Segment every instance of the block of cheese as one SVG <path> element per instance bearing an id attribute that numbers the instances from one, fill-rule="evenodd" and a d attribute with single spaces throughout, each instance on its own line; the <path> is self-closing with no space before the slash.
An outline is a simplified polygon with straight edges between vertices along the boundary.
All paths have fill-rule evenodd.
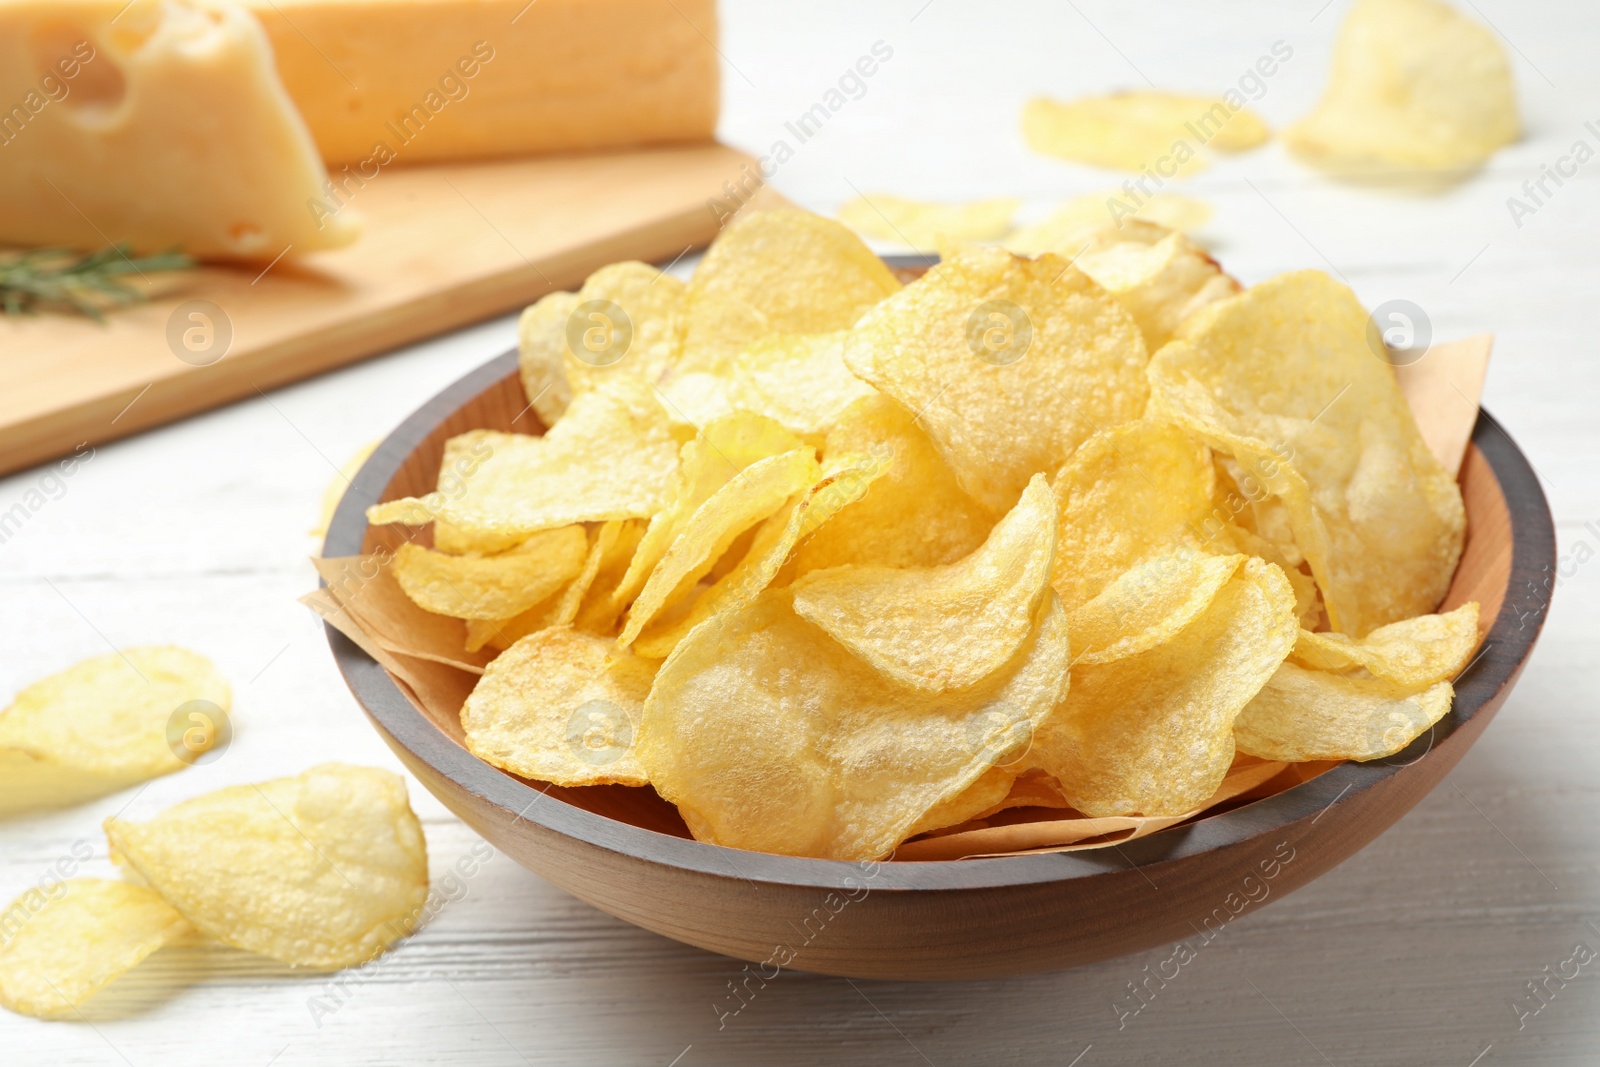
<path id="1" fill-rule="evenodd" d="M 325 160 L 368 178 L 388 164 L 706 141 L 714 136 L 719 106 L 716 0 L 241 0 L 258 16 L 272 41 L 281 77 L 305 119 Z"/>
<path id="2" fill-rule="evenodd" d="M 294 254 L 346 244 L 356 235 L 351 214 L 321 217 L 307 205 L 321 196 L 328 177 L 311 137 L 277 76 L 268 39 L 248 10 L 222 0 L 7 0 L 0 2 L 0 244 L 67 245 L 91 250 L 122 241 L 141 253 L 180 249 L 203 259 L 271 259 L 290 248 Z"/>

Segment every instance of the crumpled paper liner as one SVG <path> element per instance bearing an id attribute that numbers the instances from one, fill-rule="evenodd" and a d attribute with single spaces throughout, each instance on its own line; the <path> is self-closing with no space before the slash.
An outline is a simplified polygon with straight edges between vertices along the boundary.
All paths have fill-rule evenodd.
<path id="1" fill-rule="evenodd" d="M 1117 816 L 1093 818 L 1057 806 L 1015 806 L 994 815 L 908 841 L 897 848 L 892 859 L 907 861 L 930 861 L 1075 851 L 1118 845 L 1179 824 L 1234 801 L 1244 802 L 1273 795 L 1340 764 L 1336 761 L 1294 765 L 1240 756 L 1212 797 L 1188 813 L 1166 817 Z M 1028 779 L 1020 779 L 1018 785 L 1031 790 Z"/>
<path id="2" fill-rule="evenodd" d="M 1458 473 L 1477 417 L 1493 344 L 1493 334 L 1482 334 L 1430 347 L 1419 360 L 1395 367 L 1396 377 L 1402 393 L 1430 450 L 1446 470 Z"/>
<path id="3" fill-rule="evenodd" d="M 325 586 L 302 597 L 300 601 L 359 646 L 392 676 L 403 693 L 422 713 L 457 742 L 464 743 L 459 711 L 495 653 L 489 649 L 465 653 L 465 623 L 424 611 L 406 597 L 386 565 L 393 555 L 383 550 L 367 556 L 313 559 Z M 1341 760 L 1285 765 L 1240 755 L 1213 797 L 1196 809 L 1177 816 L 1091 818 L 1062 807 L 1037 777 L 1021 777 L 999 810 L 959 826 L 936 831 L 900 845 L 891 858 L 904 861 L 939 861 L 1110 848 L 1197 818 L 1282 792 L 1340 764 Z M 1447 470 L 1458 472 L 1477 417 L 1493 336 L 1480 335 L 1432 347 L 1418 360 L 1395 368 L 1398 382 L 1426 443 Z"/>

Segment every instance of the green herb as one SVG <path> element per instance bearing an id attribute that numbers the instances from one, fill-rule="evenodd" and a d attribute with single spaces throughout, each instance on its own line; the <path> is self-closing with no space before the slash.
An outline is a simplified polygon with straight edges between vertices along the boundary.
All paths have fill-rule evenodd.
<path id="1" fill-rule="evenodd" d="M 65 248 L 45 248 L 13 252 L 0 252 L 0 310 L 13 315 L 44 309 L 66 309 L 102 322 L 105 310 L 142 301 L 143 294 L 123 280 L 127 276 L 188 269 L 195 265 L 188 255 L 176 252 L 136 258 L 129 255 L 126 247 L 120 245 L 92 253 Z"/>

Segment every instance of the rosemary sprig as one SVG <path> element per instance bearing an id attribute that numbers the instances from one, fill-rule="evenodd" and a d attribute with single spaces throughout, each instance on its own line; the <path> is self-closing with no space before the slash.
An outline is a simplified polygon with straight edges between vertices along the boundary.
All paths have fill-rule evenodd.
<path id="1" fill-rule="evenodd" d="M 70 310 L 102 322 L 106 310 L 144 300 L 143 294 L 122 280 L 127 275 L 183 270 L 194 266 L 194 261 L 184 253 L 174 252 L 142 257 L 131 257 L 126 246 L 119 245 L 88 254 L 71 248 L 44 248 L 0 253 L 0 309 L 11 316 L 48 308 Z"/>

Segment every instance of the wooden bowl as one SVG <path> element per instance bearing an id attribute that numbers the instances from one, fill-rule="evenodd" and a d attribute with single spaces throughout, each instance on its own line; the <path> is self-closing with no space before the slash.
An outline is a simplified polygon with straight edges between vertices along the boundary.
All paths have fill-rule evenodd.
<path id="1" fill-rule="evenodd" d="M 1468 520 L 1467 545 L 1444 608 L 1477 599 L 1491 625 L 1478 657 L 1457 680 L 1454 709 L 1425 737 L 1388 761 L 1344 764 L 1283 793 L 1145 837 L 1114 849 L 977 860 L 860 864 L 753 853 L 693 841 L 673 808 L 648 789 L 613 787 L 566 789 L 527 782 L 480 761 L 462 746 L 459 721 L 434 721 L 402 695 L 384 669 L 331 627 L 327 635 L 341 671 L 374 725 L 418 780 L 487 840 L 524 866 L 606 912 L 663 935 L 757 964 L 748 982 L 773 977 L 775 966 L 862 978 L 929 979 L 975 978 L 1065 967 L 1150 948 L 1218 925 L 1304 884 L 1359 850 L 1413 807 L 1457 763 L 1507 697 L 1530 653 L 1543 621 L 1555 555 L 1553 521 L 1533 471 L 1514 443 L 1487 413 L 1480 414 L 1460 476 Z M 368 504 L 434 489 L 445 439 L 472 428 L 542 432 L 521 391 L 514 351 L 483 365 L 428 402 L 385 440 L 354 480 L 332 522 L 324 554 L 343 557 L 393 543 L 393 528 L 369 529 L 363 515 Z"/>

